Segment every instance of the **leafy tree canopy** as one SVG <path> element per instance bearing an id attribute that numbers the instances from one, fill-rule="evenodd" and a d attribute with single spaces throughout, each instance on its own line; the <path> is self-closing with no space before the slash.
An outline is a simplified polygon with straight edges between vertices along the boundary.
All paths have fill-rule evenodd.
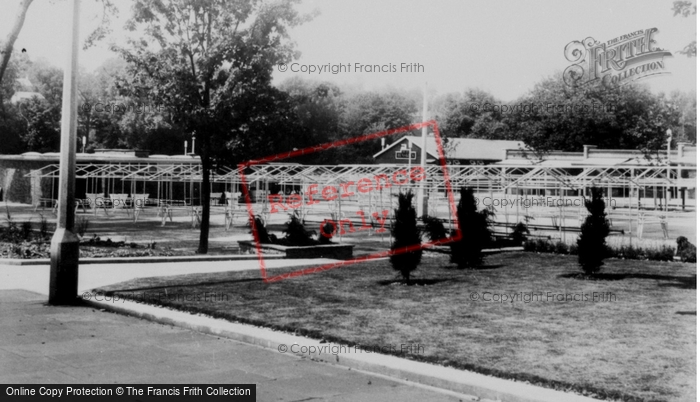
<path id="1" fill-rule="evenodd" d="M 209 187 L 209 172 L 219 161 L 236 162 L 230 155 L 246 155 L 237 162 L 271 151 L 266 146 L 271 140 L 260 131 L 283 126 L 288 115 L 279 106 L 283 96 L 270 86 L 272 67 L 277 64 L 290 61 L 295 55 L 292 43 L 289 39 L 288 29 L 306 21 L 310 17 L 299 15 L 295 8 L 298 0 L 261 1 L 254 0 L 136 0 L 132 8 L 133 14 L 126 27 L 134 33 L 126 48 L 116 48 L 128 63 L 128 74 L 119 84 L 124 90 L 123 95 L 145 94 L 150 102 L 165 105 L 172 111 L 173 120 L 185 133 L 195 135 L 203 169 L 203 188 Z M 208 248 L 209 210 L 209 193 L 204 191 L 199 253 L 206 253 Z"/>
<path id="2" fill-rule="evenodd" d="M 678 121 L 679 114 L 663 95 L 654 95 L 647 89 L 636 83 L 614 88 L 607 88 L 602 85 L 592 85 L 574 88 L 565 85 L 560 75 L 555 75 L 539 83 L 525 96 L 514 103 L 515 108 L 505 116 L 505 121 L 515 138 L 523 141 L 532 148 L 542 151 L 554 150 L 571 151 L 580 151 L 584 145 L 595 145 L 600 148 L 613 149 L 639 149 L 649 151 L 664 148 L 666 141 L 666 131 Z"/>

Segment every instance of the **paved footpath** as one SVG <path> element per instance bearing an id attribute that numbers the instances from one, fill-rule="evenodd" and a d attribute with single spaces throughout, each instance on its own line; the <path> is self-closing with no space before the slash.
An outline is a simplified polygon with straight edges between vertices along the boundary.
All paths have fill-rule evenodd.
<path id="1" fill-rule="evenodd" d="M 46 305 L 48 286 L 48 266 L 0 266 L 0 383 L 20 384 L 43 383 L 142 383 L 257 384 L 257 401 L 466 401 L 472 399 L 468 396 L 329 364 L 315 362 L 289 354 L 281 354 L 275 351 L 197 332 L 103 311 L 89 307 L 58 307 Z M 80 267 L 80 290 L 138 277 L 232 270 L 232 262 L 212 262 L 197 264 L 188 263 L 94 265 Z M 236 262 L 236 269 L 257 269 L 257 261 Z M 270 261 L 270 265 L 284 262 Z M 299 266 L 306 262 L 295 261 Z"/>
<path id="2" fill-rule="evenodd" d="M 103 264 L 79 265 L 79 291 L 87 290 L 136 278 L 216 272 L 252 270 L 259 270 L 259 262 L 255 259 L 249 260 L 225 261 L 191 262 L 135 263 Z M 24 289 L 43 294 L 48 294 L 50 266 L 46 265 L 28 266 L 3 265 L 0 260 L 0 289 Z M 310 260 L 302 259 L 286 260 L 282 259 L 276 260 L 271 259 L 265 261 L 266 268 L 272 269 L 282 267 L 310 265 L 318 265 L 335 261 L 328 259 L 320 259 Z"/>
<path id="3" fill-rule="evenodd" d="M 55 307 L 46 305 L 46 296 L 25 290 L 0 290 L 0 383 L 11 384 L 50 383 L 122 383 L 142 383 L 257 384 L 257 401 L 451 401 L 468 400 L 455 394 L 327 364 L 314 362 L 291 355 L 179 328 L 97 310 L 89 307 Z"/>

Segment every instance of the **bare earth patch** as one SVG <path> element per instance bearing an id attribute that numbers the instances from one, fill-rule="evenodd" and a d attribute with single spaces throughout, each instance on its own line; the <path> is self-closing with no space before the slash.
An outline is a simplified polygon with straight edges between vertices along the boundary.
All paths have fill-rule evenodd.
<path id="1" fill-rule="evenodd" d="M 96 291 L 157 298 L 166 292 L 171 298 L 161 298 L 160 303 L 180 309 L 284 330 L 336 342 L 369 346 L 419 344 L 424 347 L 414 354 L 398 354 L 403 357 L 466 369 L 492 375 L 614 400 L 669 401 L 694 400 L 696 391 L 696 266 L 691 264 L 616 260 L 607 260 L 602 273 L 594 278 L 581 278 L 575 257 L 529 253 L 506 253 L 489 256 L 483 269 L 459 271 L 450 264 L 447 255 L 426 254 L 416 273 L 414 286 L 407 286 L 397 281 L 387 260 L 369 262 L 269 284 L 261 282 L 258 272 L 215 273 L 140 279 L 102 288 Z M 206 300 L 176 300 L 174 295 L 202 294 L 227 295 Z"/>

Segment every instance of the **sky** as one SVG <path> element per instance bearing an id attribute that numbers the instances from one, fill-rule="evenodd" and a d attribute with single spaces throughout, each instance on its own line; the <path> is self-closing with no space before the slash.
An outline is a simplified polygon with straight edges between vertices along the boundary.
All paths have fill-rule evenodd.
<path id="1" fill-rule="evenodd" d="M 669 75 L 649 77 L 641 81 L 655 92 L 686 91 L 695 90 L 697 85 L 697 59 L 676 53 L 698 36 L 696 16 L 685 18 L 673 15 L 672 0 L 517 0 L 303 0 L 298 10 L 320 12 L 313 20 L 291 30 L 291 36 L 301 57 L 283 68 L 275 67 L 274 78 L 276 83 L 296 75 L 369 90 L 389 87 L 408 90 L 421 89 L 426 85 L 431 93 L 462 92 L 469 88 L 478 88 L 490 92 L 498 99 L 508 102 L 526 94 L 536 83 L 553 74 L 559 74 L 571 64 L 564 56 L 564 48 L 569 42 L 590 37 L 602 42 L 639 30 L 657 27 L 656 46 L 674 52 L 674 57 L 664 59 Z M 31 58 L 44 58 L 60 68 L 66 64 L 69 26 L 68 2 L 64 0 L 36 0 L 30 8 L 22 31 L 15 45 L 16 49 L 25 49 Z M 93 70 L 114 54 L 109 51 L 109 41 L 103 41 L 94 48 L 80 52 L 79 63 L 87 70 Z M 101 6 L 97 0 L 82 0 L 81 37 L 85 37 L 99 22 Z M 0 38 L 4 38 L 11 27 L 19 0 L 0 0 Z M 115 0 L 120 9 L 120 17 L 113 21 L 113 41 L 122 42 L 122 26 L 130 12 L 130 0 Z M 312 74 L 292 71 L 327 65 L 325 72 Z M 359 65 L 383 66 L 384 71 L 357 71 Z M 344 69 L 333 75 L 331 68 L 343 64 Z M 401 72 L 401 63 L 414 68 Z"/>

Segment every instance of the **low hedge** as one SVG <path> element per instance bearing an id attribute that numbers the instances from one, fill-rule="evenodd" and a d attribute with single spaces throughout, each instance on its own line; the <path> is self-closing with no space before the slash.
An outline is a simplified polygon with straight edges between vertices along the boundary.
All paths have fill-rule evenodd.
<path id="1" fill-rule="evenodd" d="M 634 259 L 639 260 L 662 261 L 673 261 L 676 253 L 674 248 L 669 246 L 663 245 L 661 247 L 645 248 L 632 246 L 611 247 L 608 245 L 606 258 Z M 569 244 L 559 241 L 555 242 L 550 240 L 538 239 L 533 240 L 526 240 L 523 245 L 525 251 L 543 253 L 578 255 L 578 248 L 576 244 Z"/>

